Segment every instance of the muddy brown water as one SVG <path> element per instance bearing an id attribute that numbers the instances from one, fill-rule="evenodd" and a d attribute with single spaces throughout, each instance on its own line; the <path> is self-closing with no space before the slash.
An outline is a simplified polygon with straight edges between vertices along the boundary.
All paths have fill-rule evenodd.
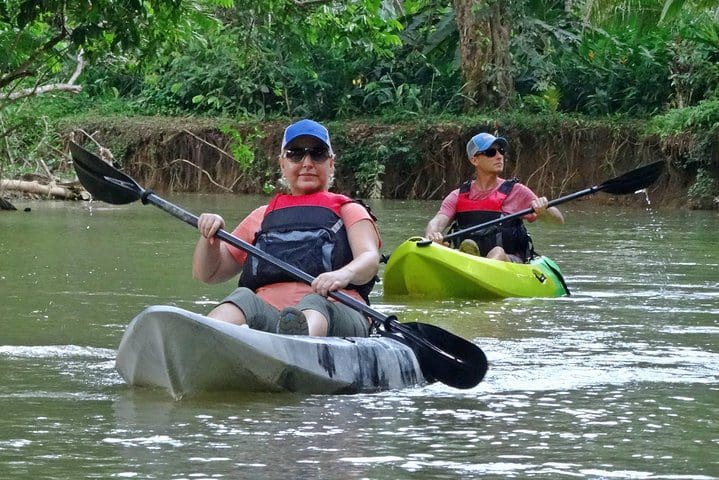
<path id="1" fill-rule="evenodd" d="M 573 295 L 556 299 L 509 299 L 484 303 L 462 300 L 383 299 L 380 283 L 372 294 L 373 306 L 384 313 L 439 325 L 475 342 L 485 351 L 491 364 L 486 379 L 473 390 L 456 390 L 441 384 L 368 395 L 337 396 L 282 394 L 213 394 L 174 402 L 164 391 L 127 387 L 114 369 L 114 352 L 129 320 L 148 305 L 167 304 L 205 313 L 232 285 L 205 286 L 191 279 L 189 262 L 197 235 L 190 227 L 151 206 L 17 201 L 32 212 L 2 212 L 0 221 L 0 478 L 354 478 L 358 479 L 525 478 L 719 479 L 719 216 L 712 212 L 600 207 L 578 201 L 564 207 L 566 226 L 530 225 L 537 249 L 560 264 Z M 438 202 L 373 201 L 387 254 L 404 239 L 421 233 Z M 252 196 L 168 195 L 171 200 L 194 212 L 218 211 L 233 224 L 266 198 Z"/>

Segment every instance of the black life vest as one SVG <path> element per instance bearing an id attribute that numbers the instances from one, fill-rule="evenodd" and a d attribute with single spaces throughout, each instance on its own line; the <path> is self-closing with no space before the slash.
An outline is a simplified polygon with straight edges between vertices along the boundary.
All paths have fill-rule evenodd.
<path id="1" fill-rule="evenodd" d="M 260 229 L 256 234 L 253 244 L 265 252 L 296 267 L 314 277 L 320 274 L 341 268 L 352 261 L 353 257 L 346 229 L 340 215 L 342 205 L 355 201 L 348 197 L 330 192 L 319 192 L 313 194 L 298 196 L 284 194 L 276 195 L 268 204 Z M 270 284 L 297 280 L 289 274 L 275 266 L 254 256 L 249 256 L 243 265 L 238 285 L 255 290 L 261 287 Z M 368 297 L 377 279 L 362 285 L 349 284 L 347 288 L 357 290 L 369 305 Z"/>
<path id="2" fill-rule="evenodd" d="M 456 209 L 455 222 L 450 231 L 457 231 L 503 217 L 503 204 L 518 180 L 512 179 L 505 181 L 487 197 L 475 200 L 468 198 L 472 180 L 465 181 L 460 187 Z M 520 256 L 526 262 L 532 255 L 531 241 L 523 222 L 519 217 L 454 239 L 455 249 L 465 238 L 470 238 L 476 242 L 482 256 L 486 256 L 489 251 L 496 246 L 501 246 L 506 253 Z"/>

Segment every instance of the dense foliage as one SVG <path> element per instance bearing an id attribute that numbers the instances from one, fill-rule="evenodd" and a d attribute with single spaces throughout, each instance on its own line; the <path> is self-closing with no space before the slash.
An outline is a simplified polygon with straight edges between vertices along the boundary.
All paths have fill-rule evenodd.
<path id="1" fill-rule="evenodd" d="M 66 79 L 75 67 L 80 47 L 92 61 L 86 66 L 80 83 L 91 98 L 119 97 L 142 111 L 174 114 L 314 116 L 324 118 L 343 118 L 351 115 L 457 113 L 467 106 L 461 100 L 462 67 L 458 57 L 459 36 L 452 3 L 440 0 L 314 2 L 227 0 L 80 1 L 58 0 L 12 0 L 0 6 L 0 48 L 11 54 L 0 69 L 0 92 L 5 98 L 15 90 Z M 512 73 L 517 94 L 512 107 L 534 110 L 556 110 L 594 115 L 615 114 L 645 115 L 693 105 L 719 94 L 719 10 L 700 3 L 650 0 L 563 2 L 552 0 L 484 0 L 478 4 L 504 2 L 510 7 Z"/>
<path id="2" fill-rule="evenodd" d="M 0 65 L 0 160 L 0 173 L 4 167 L 22 170 L 58 156 L 58 142 L 52 124 L 58 118 L 97 103 L 97 92 L 107 97 L 110 92 L 105 89 L 92 89 L 93 83 L 103 84 L 98 75 L 99 71 L 111 72 L 100 65 L 121 65 L 120 70 L 136 65 L 149 66 L 158 61 L 161 52 L 168 53 L 194 36 L 197 30 L 203 31 L 213 26 L 212 14 L 216 8 L 231 6 L 231 0 L 129 0 L 120 2 L 112 0 L 7 0 L 0 3 L 0 50 L 2 54 Z M 79 97 L 73 98 L 64 92 L 74 92 L 85 90 Z"/>

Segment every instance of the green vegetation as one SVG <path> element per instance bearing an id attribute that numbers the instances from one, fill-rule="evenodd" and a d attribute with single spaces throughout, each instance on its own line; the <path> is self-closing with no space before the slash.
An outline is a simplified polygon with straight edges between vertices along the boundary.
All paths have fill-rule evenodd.
<path id="1" fill-rule="evenodd" d="M 674 150 L 674 163 L 696 177 L 695 193 L 702 204 L 717 193 L 716 139 L 719 122 L 719 6 L 710 0 L 587 0 L 560 2 L 553 0 L 404 0 L 315 1 L 271 0 L 157 0 L 118 2 L 107 0 L 9 0 L 0 4 L 0 49 L 8 55 L 0 65 L 0 175 L 37 171 L 42 163 L 52 170 L 64 161 L 57 124 L 77 115 L 203 117 L 217 119 L 222 133 L 229 139 L 228 153 L 246 169 L 255 161 L 259 131 L 241 133 L 232 126 L 238 121 L 307 117 L 340 121 L 364 118 L 370 123 L 427 123 L 434 119 L 471 117 L 476 124 L 479 114 L 511 116 L 518 125 L 553 121 L 549 118 L 603 119 L 608 124 L 639 121 L 645 131 L 668 142 L 682 136 Z M 377 138 L 363 152 L 345 155 L 370 196 L 378 194 L 386 164 L 417 159 L 407 139 Z M 473 48 L 485 63 L 476 68 L 464 53 Z M 477 102 L 477 91 L 493 93 Z M 469 42 L 466 31 L 480 32 Z"/>
<path id="2" fill-rule="evenodd" d="M 714 98 L 701 101 L 695 106 L 673 109 L 664 114 L 653 117 L 648 126 L 649 130 L 665 139 L 679 136 L 683 140 L 680 144 L 682 148 L 674 155 L 674 166 L 679 169 L 697 174 L 695 182 L 688 190 L 689 205 L 695 208 L 711 209 L 719 193 L 719 183 L 715 175 L 719 169 L 717 163 L 716 143 L 719 138 L 719 98 Z"/>

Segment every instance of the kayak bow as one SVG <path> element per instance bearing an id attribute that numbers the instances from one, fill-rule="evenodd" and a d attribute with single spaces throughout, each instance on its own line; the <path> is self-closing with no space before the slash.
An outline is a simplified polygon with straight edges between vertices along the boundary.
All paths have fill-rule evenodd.
<path id="1" fill-rule="evenodd" d="M 224 322 L 171 306 L 151 306 L 135 317 L 127 329 L 120 344 L 116 359 L 117 370 L 129 385 L 165 388 L 175 399 L 204 392 L 226 391 L 261 392 L 294 392 L 322 394 L 374 392 L 427 384 L 413 350 L 399 341 L 384 337 L 357 338 L 315 337 L 273 334 Z"/>
<path id="2" fill-rule="evenodd" d="M 569 294 L 557 265 L 549 257 L 538 256 L 526 264 L 511 263 L 468 254 L 435 243 L 418 245 L 426 239 L 419 237 L 413 237 L 404 242 L 392 253 L 385 269 L 383 281 L 385 295 L 408 295 L 441 298 L 495 299 L 511 297 L 558 297 Z"/>

